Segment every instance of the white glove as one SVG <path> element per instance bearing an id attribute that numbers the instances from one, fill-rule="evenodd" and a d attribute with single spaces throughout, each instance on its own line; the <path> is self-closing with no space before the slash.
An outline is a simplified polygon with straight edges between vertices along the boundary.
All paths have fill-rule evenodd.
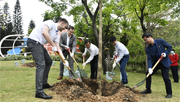
<path id="1" fill-rule="evenodd" d="M 148 71 L 150 75 L 154 72 L 153 71 L 152 68 L 148 68 Z"/>
<path id="2" fill-rule="evenodd" d="M 64 49 L 69 50 L 69 47 L 67 46 L 64 47 L 66 48 Z"/>
<path id="3" fill-rule="evenodd" d="M 166 53 L 165 53 L 160 54 L 164 56 L 162 57 L 166 57 Z"/>
<path id="4" fill-rule="evenodd" d="M 67 60 L 66 59 L 64 64 L 63 62 L 64 66 L 69 67 L 69 64 Z"/>
<path id="5" fill-rule="evenodd" d="M 86 65 L 86 63 L 83 63 L 83 67 L 87 66 Z"/>
<path id="6" fill-rule="evenodd" d="M 57 47 L 52 47 L 52 51 L 57 52 Z"/>
<path id="7" fill-rule="evenodd" d="M 114 69 L 116 67 L 116 63 L 114 61 L 113 66 Z"/>
<path id="8" fill-rule="evenodd" d="M 74 53 L 71 53 L 70 56 L 73 57 L 74 57 Z"/>
<path id="9" fill-rule="evenodd" d="M 82 53 L 82 57 L 85 58 L 86 55 L 83 55 Z"/>

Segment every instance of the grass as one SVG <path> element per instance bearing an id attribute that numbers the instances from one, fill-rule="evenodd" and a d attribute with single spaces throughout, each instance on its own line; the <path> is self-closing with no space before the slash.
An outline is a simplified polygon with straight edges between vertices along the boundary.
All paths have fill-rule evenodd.
<path id="1" fill-rule="evenodd" d="M 34 97 L 35 95 L 35 72 L 36 68 L 21 67 L 20 59 L 19 62 L 19 66 L 16 67 L 14 64 L 14 61 L 0 61 L 0 102 L 66 102 L 66 100 L 65 100 L 54 93 L 54 92 L 47 89 L 43 90 L 49 95 L 53 95 L 53 99 L 49 100 L 38 99 Z M 166 95 L 165 86 L 162 76 L 158 74 L 159 75 L 155 74 L 152 78 L 152 94 L 144 95 L 140 101 L 141 102 L 180 102 L 180 83 L 174 83 L 172 82 L 173 80 L 171 75 L 170 77 L 172 84 L 173 97 L 170 99 L 166 99 L 165 96 Z M 128 86 L 132 87 L 136 84 L 141 81 L 145 78 L 145 74 L 143 73 L 139 73 L 127 72 L 128 74 L 128 79 L 129 83 Z M 52 66 L 49 74 L 49 78 L 48 80 L 49 84 L 53 84 L 60 81 L 57 78 L 59 74 L 59 63 L 60 62 L 56 61 L 54 66 Z M 117 68 L 115 71 L 116 73 L 116 77 L 112 79 L 115 81 L 120 81 L 120 77 L 119 75 L 120 73 Z M 145 88 L 145 83 L 137 88 L 136 89 L 142 92 Z M 85 70 L 89 77 L 90 74 L 89 65 L 87 65 Z M 104 79 L 107 77 L 104 75 L 102 75 L 102 79 Z M 82 68 L 82 64 L 80 62 L 79 64 L 80 68 Z M 26 63 L 31 62 L 33 61 L 30 61 L 26 60 Z M 77 69 L 76 65 L 74 65 L 75 69 Z M 63 78 L 67 78 L 69 77 L 65 77 Z M 113 80 L 109 81 L 110 82 Z"/>

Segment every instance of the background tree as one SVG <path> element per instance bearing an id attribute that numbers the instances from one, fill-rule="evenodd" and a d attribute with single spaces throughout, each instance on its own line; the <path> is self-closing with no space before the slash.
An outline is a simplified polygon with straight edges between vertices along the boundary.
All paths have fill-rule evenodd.
<path id="1" fill-rule="evenodd" d="M 139 22 L 141 26 L 143 33 L 147 31 L 149 32 L 153 32 L 150 29 L 150 27 L 154 25 L 155 26 L 154 24 L 156 24 L 160 26 L 163 26 L 167 24 L 167 20 L 164 18 L 166 17 L 170 16 L 168 15 L 175 13 L 171 11 L 175 8 L 176 8 L 177 4 L 179 4 L 180 2 L 179 0 L 148 0 L 122 0 L 123 4 L 124 2 L 126 6 L 126 12 L 132 13 L 131 14 L 130 16 L 134 15 L 135 16 L 139 19 Z"/>
<path id="2" fill-rule="evenodd" d="M 102 34 L 103 42 L 102 40 L 103 47 L 103 52 L 102 59 L 110 58 L 109 56 L 113 57 L 112 56 L 114 51 L 114 47 L 110 45 L 108 41 L 110 36 L 115 35 L 119 41 L 126 45 L 129 50 L 131 58 L 128 64 L 137 64 L 143 67 L 144 68 L 145 57 L 144 46 L 144 42 L 141 37 L 143 32 L 149 31 L 153 32 L 153 30 L 157 27 L 164 27 L 168 22 L 167 17 L 170 17 L 167 15 L 173 15 L 178 14 L 174 12 L 170 12 L 171 10 L 176 8 L 179 1 L 177 0 L 165 0 L 165 2 L 160 0 L 156 1 L 139 0 L 131 1 L 133 0 L 103 0 L 102 17 L 103 29 Z M 52 1 L 54 0 L 40 0 L 53 8 L 53 10 L 57 10 L 61 11 L 68 16 L 73 15 L 75 24 L 75 34 L 79 37 L 87 37 L 96 45 L 98 45 L 99 19 L 98 15 L 99 1 L 97 0 L 89 0 L 87 3 L 87 0 L 60 0 L 57 2 Z M 80 46 L 80 51 L 81 49 L 83 53 L 84 47 L 84 43 L 82 42 L 77 42 Z M 103 62 L 103 71 L 105 74 L 105 71 L 109 68 L 105 66 L 105 62 Z M 104 51 L 107 47 L 110 50 L 108 50 L 110 55 Z M 53 11 L 51 11 L 51 13 L 56 13 Z"/>
<path id="3" fill-rule="evenodd" d="M 32 20 L 31 20 L 28 27 L 28 37 L 29 35 L 35 27 L 35 22 Z"/>
<path id="4" fill-rule="evenodd" d="M 23 30 L 22 26 L 23 28 L 22 15 L 21 8 L 19 0 L 17 0 L 15 5 L 14 8 L 13 21 L 13 32 L 15 32 L 17 34 L 23 34 Z"/>
<path id="5" fill-rule="evenodd" d="M 2 26 L 0 28 L 0 40 L 4 38 L 4 37 L 13 33 L 12 30 L 13 28 L 10 14 L 9 7 L 8 3 L 6 1 L 5 3 L 2 10 L 0 12 L 0 17 L 3 17 L 1 19 L 2 21 L 1 22 Z M 6 41 L 2 43 L 2 46 L 4 47 L 7 46 L 5 47 L 9 46 L 12 46 L 13 42 L 11 41 Z M 1 50 L 3 54 L 6 54 L 9 49 L 10 48 L 4 48 Z"/>

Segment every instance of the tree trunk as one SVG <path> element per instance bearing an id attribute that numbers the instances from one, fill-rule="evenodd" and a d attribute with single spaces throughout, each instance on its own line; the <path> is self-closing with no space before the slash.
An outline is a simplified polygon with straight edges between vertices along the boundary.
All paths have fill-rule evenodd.
<path id="1" fill-rule="evenodd" d="M 98 66 L 98 73 L 97 78 L 99 86 L 99 90 L 98 88 L 97 92 L 100 97 L 102 95 L 101 86 L 101 76 L 102 62 L 102 56 L 101 58 L 102 54 L 102 0 L 98 1 L 100 2 L 99 13 L 99 51 Z M 100 100 L 101 102 L 101 99 L 99 96 Z"/>

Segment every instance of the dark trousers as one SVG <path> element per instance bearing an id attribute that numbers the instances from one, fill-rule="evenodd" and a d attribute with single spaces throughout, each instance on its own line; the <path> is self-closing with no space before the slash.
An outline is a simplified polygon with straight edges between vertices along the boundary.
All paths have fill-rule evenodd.
<path id="1" fill-rule="evenodd" d="M 65 50 L 62 52 L 65 58 L 67 58 L 68 55 L 68 60 L 70 69 L 73 71 L 74 71 L 74 67 L 73 62 L 74 62 L 72 57 L 71 57 L 69 52 L 66 50 Z M 64 65 L 62 59 L 60 59 L 60 72 L 59 76 L 62 77 L 63 77 L 64 67 Z M 70 72 L 69 70 L 69 78 L 72 79 L 73 77 L 73 76 Z"/>
<path id="2" fill-rule="evenodd" d="M 174 82 L 179 82 L 178 70 L 178 66 L 170 66 L 171 71 L 173 76 Z"/>
<path id="3" fill-rule="evenodd" d="M 146 80 L 146 87 L 147 89 L 151 89 L 151 76 L 155 73 L 160 69 L 161 69 L 162 76 L 165 84 L 166 92 L 167 94 L 171 94 L 172 96 L 172 91 L 171 82 L 169 78 L 169 68 L 164 67 L 164 65 L 160 62 L 153 71 L 153 72 Z M 148 70 L 146 74 L 147 76 L 148 72 Z"/>
<path id="4" fill-rule="evenodd" d="M 127 75 L 125 69 L 126 66 L 129 59 L 129 55 L 127 55 L 123 56 L 123 57 L 120 61 L 120 68 L 119 68 L 121 72 L 122 78 L 122 82 L 127 83 L 128 83 Z"/>
<path id="5" fill-rule="evenodd" d="M 91 67 L 91 74 L 90 78 L 93 79 L 97 79 L 97 75 L 98 63 L 98 55 L 96 55 L 96 57 L 95 55 L 93 59 L 90 63 Z"/>
<path id="6" fill-rule="evenodd" d="M 40 43 L 30 39 L 28 39 L 27 44 L 28 47 L 32 53 L 33 59 L 35 60 L 36 66 L 36 93 L 40 93 L 44 92 L 43 89 L 43 84 L 47 84 L 48 76 L 50 68 L 52 64 L 52 60 L 49 55 L 47 51 L 41 43 L 40 45 Z"/>

